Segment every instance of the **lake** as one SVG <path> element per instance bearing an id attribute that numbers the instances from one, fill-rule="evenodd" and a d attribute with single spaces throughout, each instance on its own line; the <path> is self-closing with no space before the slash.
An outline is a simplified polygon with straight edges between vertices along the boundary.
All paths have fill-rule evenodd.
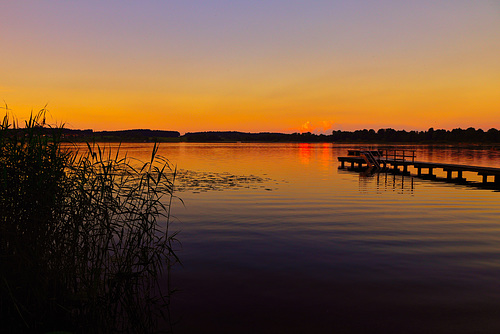
<path id="1" fill-rule="evenodd" d="M 171 274 L 173 285 L 179 289 L 172 298 L 172 315 L 175 320 L 174 333 L 500 333 L 500 192 L 468 185 L 427 180 L 409 176 L 381 174 L 368 177 L 356 172 L 338 169 L 337 157 L 347 155 L 347 149 L 356 146 L 327 144 L 177 143 L 161 145 L 159 152 L 179 168 L 176 194 L 185 202 L 175 201 L 172 208 L 173 220 L 172 229 L 180 232 L 178 237 L 182 244 L 177 253 L 184 265 L 175 267 Z M 417 160 L 500 167 L 500 150 L 493 148 L 441 146 L 400 146 L 405 149 L 416 151 Z M 147 160 L 153 144 L 125 144 L 121 146 L 130 156 Z M 465 178 L 480 182 L 477 175 L 464 173 Z"/>

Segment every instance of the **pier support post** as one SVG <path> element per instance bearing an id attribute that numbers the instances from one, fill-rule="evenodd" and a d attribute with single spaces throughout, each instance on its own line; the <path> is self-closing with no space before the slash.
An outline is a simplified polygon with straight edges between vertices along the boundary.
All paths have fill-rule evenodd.
<path id="1" fill-rule="evenodd" d="M 433 177 L 434 176 L 433 173 L 433 167 L 429 167 L 428 170 L 429 168 L 429 174 L 428 172 L 429 177 Z"/>
<path id="2" fill-rule="evenodd" d="M 345 161 L 342 160 L 341 163 L 341 168 L 344 169 L 345 167 Z"/>
<path id="3" fill-rule="evenodd" d="M 494 177 L 494 181 L 496 185 L 500 185 L 500 175 L 496 174 Z"/>
<path id="4" fill-rule="evenodd" d="M 488 180 L 488 175 L 486 174 L 480 174 L 482 177 L 482 182 L 483 184 L 487 184 Z"/>
<path id="5" fill-rule="evenodd" d="M 452 178 L 452 171 L 450 170 L 446 170 L 447 174 L 447 180 L 451 180 Z"/>
<path id="6" fill-rule="evenodd" d="M 354 169 L 354 162 L 351 162 L 351 169 Z"/>
<path id="7" fill-rule="evenodd" d="M 458 172 L 457 170 L 458 174 L 457 179 L 462 181 L 466 181 L 465 180 L 463 177 L 463 173 L 460 169 Z"/>
<path id="8" fill-rule="evenodd" d="M 406 165 L 403 165 L 403 174 L 408 174 L 408 165 L 404 164 Z"/>
<path id="9" fill-rule="evenodd" d="M 418 169 L 417 174 L 419 176 L 423 175 L 422 174 L 421 167 L 417 167 L 417 171 Z"/>

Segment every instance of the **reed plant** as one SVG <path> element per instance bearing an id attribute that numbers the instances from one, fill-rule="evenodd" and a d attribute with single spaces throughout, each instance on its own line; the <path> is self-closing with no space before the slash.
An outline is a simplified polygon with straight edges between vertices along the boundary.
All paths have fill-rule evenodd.
<path id="1" fill-rule="evenodd" d="M 158 320 L 169 324 L 169 309 L 171 288 L 169 279 L 160 281 L 159 277 L 169 277 L 169 269 L 178 259 L 172 246 L 177 242 L 176 234 L 169 231 L 170 209 L 176 172 L 166 159 L 158 156 L 158 146 L 154 145 L 150 161 L 137 164 L 121 154 L 91 143 L 82 152 L 62 143 L 61 131 L 48 127 L 45 121 L 46 110 L 42 110 L 25 122 L 24 128 L 20 128 L 14 118 L 6 113 L 0 129 L 0 311 L 2 332 L 47 332 L 56 331 L 108 333 L 117 332 L 143 333 L 157 331 Z"/>

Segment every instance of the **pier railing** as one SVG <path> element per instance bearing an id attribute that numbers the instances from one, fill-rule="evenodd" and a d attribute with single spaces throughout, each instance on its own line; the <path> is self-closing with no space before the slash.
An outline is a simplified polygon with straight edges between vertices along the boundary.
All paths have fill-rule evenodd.
<path id="1" fill-rule="evenodd" d="M 390 150 L 386 149 L 384 153 L 385 159 L 386 161 L 389 160 L 405 162 L 410 162 L 410 160 L 413 164 L 415 162 L 415 158 L 416 156 L 415 151 L 411 150 L 412 151 L 404 150 Z"/>
<path id="2" fill-rule="evenodd" d="M 403 162 L 410 162 L 415 163 L 416 154 L 414 150 L 400 150 L 384 149 L 362 148 L 348 150 L 348 156 L 360 156 L 368 152 L 375 157 L 378 161 L 389 160 Z"/>

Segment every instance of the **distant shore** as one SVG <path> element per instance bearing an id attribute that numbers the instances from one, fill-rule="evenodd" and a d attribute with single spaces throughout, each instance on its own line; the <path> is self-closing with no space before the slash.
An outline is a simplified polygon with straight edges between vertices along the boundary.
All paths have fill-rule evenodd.
<path id="1" fill-rule="evenodd" d="M 100 142 L 266 142 L 271 143 L 275 142 L 334 143 L 405 144 L 500 144 L 500 131 L 494 128 L 485 131 L 475 128 L 446 130 L 441 129 L 435 130 L 431 128 L 426 131 L 417 131 L 395 130 L 390 128 L 375 130 L 365 130 L 348 131 L 334 130 L 330 135 L 309 133 L 291 133 L 293 134 L 264 132 L 256 133 L 251 133 L 232 131 L 189 132 L 182 135 L 177 131 L 172 131 L 141 129 L 114 131 L 79 130 L 62 128 L 42 128 L 38 130 L 47 134 L 59 130 L 64 141 L 73 142 L 87 142 L 91 141 Z M 9 131 L 23 131 L 23 129 L 13 129 Z"/>

